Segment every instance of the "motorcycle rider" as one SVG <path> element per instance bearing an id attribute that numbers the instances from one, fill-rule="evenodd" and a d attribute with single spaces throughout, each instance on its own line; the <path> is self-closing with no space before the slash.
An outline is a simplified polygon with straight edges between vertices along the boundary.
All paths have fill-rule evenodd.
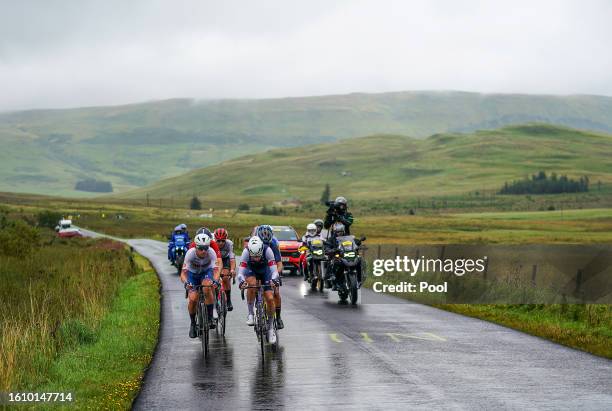
<path id="1" fill-rule="evenodd" d="M 276 334 L 272 323 L 275 313 L 275 302 L 273 294 L 272 285 L 279 279 L 279 275 L 273 251 L 257 236 L 252 236 L 249 240 L 246 248 L 242 252 L 238 274 L 239 287 L 243 288 L 247 285 L 252 286 L 256 285 L 258 279 L 264 287 L 264 292 L 263 292 L 267 307 L 268 319 L 268 341 L 272 344 L 276 343 Z M 254 326 L 254 306 L 257 290 L 250 287 L 247 291 L 247 302 L 248 308 L 247 325 Z"/>
<path id="2" fill-rule="evenodd" d="M 338 247 L 337 238 L 341 237 L 346 235 L 345 226 L 342 222 L 335 222 L 331 228 L 331 232 L 330 239 L 326 243 L 328 248 L 327 252 L 331 253 L 336 251 Z M 336 276 L 337 266 L 330 265 L 328 270 L 326 270 L 326 281 L 328 284 L 328 289 L 331 282 L 332 291 L 337 291 Z"/>
<path id="3" fill-rule="evenodd" d="M 191 321 L 189 335 L 191 339 L 197 337 L 196 326 L 196 307 L 198 299 L 198 293 L 193 286 L 200 285 L 212 285 L 219 286 L 219 266 L 217 263 L 216 253 L 210 248 L 211 237 L 203 233 L 196 235 L 194 241 L 196 246 L 186 253 L 181 276 L 181 280 L 185 286 L 189 291 L 188 310 Z M 214 298 L 212 288 L 205 288 L 205 301 L 210 328 L 213 329 L 216 327 L 213 317 Z"/>
<path id="4" fill-rule="evenodd" d="M 328 251 L 330 252 L 338 249 L 339 245 L 337 238 L 350 235 L 345 232 L 345 226 L 341 223 L 335 223 L 332 228 L 332 236 L 333 242 L 327 242 L 333 248 Z M 331 275 L 329 279 L 332 284 L 332 291 L 337 291 L 336 276 L 337 270 L 342 267 L 336 266 L 331 266 L 330 269 Z M 358 287 L 361 287 L 362 279 L 362 267 L 360 263 L 356 268 Z M 351 236 L 353 240 L 358 247 L 361 245 L 361 240 Z"/>
<path id="5" fill-rule="evenodd" d="M 353 216 L 348 210 L 348 203 L 345 197 L 340 196 L 335 199 L 335 202 L 330 202 L 326 203 L 328 206 L 324 223 L 324 228 L 329 229 L 336 223 L 342 223 L 345 228 L 345 234 L 350 236 L 350 227 L 353 223 Z"/>
<path id="6" fill-rule="evenodd" d="M 324 224 L 323 220 L 319 219 L 317 219 L 313 221 L 313 223 L 316 227 L 316 235 L 319 236 L 321 235 L 322 230 L 324 226 Z"/>
<path id="7" fill-rule="evenodd" d="M 274 236 L 272 228 L 270 225 L 260 225 L 256 231 L 257 236 L 261 239 L 266 246 L 270 247 L 273 253 L 279 275 L 282 273 L 283 267 L 281 254 L 278 241 Z M 285 327 L 281 317 L 281 298 L 279 286 L 275 285 L 274 294 L 274 298 L 276 310 L 277 329 L 282 329 Z"/>
<path id="8" fill-rule="evenodd" d="M 191 240 L 190 241 L 189 235 L 187 231 L 187 224 L 178 224 L 174 229 L 169 237 L 168 248 L 168 259 L 173 266 L 175 263 L 176 257 L 175 250 L 175 246 L 177 238 L 182 238 L 185 245 L 189 244 Z"/>
<path id="9" fill-rule="evenodd" d="M 228 232 L 223 228 L 217 228 L 214 232 L 214 241 L 219 245 L 222 261 L 222 275 L 231 275 L 231 280 L 229 277 L 222 277 L 223 285 L 225 290 L 227 301 L 227 310 L 232 312 L 233 308 L 231 300 L 231 289 L 232 279 L 235 279 L 236 274 L 235 270 L 236 266 L 235 256 L 232 241 L 228 239 Z"/>
<path id="10" fill-rule="evenodd" d="M 310 243 L 313 239 L 318 237 L 317 232 L 317 226 L 313 223 L 311 223 L 306 226 L 307 231 L 302 237 L 302 246 L 310 249 Z M 308 281 L 310 277 L 311 269 L 311 259 L 309 253 L 306 257 L 306 264 L 304 272 L 304 281 Z"/>

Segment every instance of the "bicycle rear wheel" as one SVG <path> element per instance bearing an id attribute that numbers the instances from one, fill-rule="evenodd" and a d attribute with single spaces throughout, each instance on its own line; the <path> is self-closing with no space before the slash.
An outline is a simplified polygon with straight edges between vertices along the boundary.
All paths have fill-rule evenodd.
<path id="1" fill-rule="evenodd" d="M 221 331 L 221 335 L 225 337 L 226 326 L 227 304 L 227 298 L 225 292 L 226 291 L 221 290 L 220 292 L 220 296 L 219 313 L 218 311 L 219 319 L 219 323 Z"/>

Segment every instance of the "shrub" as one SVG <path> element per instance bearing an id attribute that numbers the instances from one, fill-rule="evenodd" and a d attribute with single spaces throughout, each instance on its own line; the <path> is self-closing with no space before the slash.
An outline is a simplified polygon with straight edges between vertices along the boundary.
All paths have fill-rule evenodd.
<path id="1" fill-rule="evenodd" d="M 191 199 L 190 204 L 190 209 L 195 210 L 201 210 L 202 208 L 201 202 L 200 201 L 197 196 L 195 196 Z"/>
<path id="2" fill-rule="evenodd" d="M 38 245 L 40 237 L 38 232 L 32 227 L 20 220 L 11 221 L 4 219 L 2 227 L 0 229 L 0 255 L 22 257 L 28 254 L 32 249 Z"/>
<path id="3" fill-rule="evenodd" d="M 47 210 L 40 212 L 37 216 L 37 223 L 39 227 L 44 227 L 54 229 L 60 219 L 62 219 L 63 215 L 62 213 Z"/>

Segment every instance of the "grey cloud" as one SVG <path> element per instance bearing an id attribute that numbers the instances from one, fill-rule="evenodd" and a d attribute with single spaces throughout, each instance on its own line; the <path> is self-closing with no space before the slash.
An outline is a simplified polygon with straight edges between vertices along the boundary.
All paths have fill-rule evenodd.
<path id="1" fill-rule="evenodd" d="M 453 89 L 493 92 L 612 94 L 612 24 L 612 3 L 605 1 L 450 1 L 280 1 L 60 1 L 0 2 L 0 88 L 3 92 L 0 110 L 40 107 L 57 107 L 121 103 L 175 97 L 215 98 L 238 97 L 274 97 L 367 91 L 371 92 L 413 89 Z"/>

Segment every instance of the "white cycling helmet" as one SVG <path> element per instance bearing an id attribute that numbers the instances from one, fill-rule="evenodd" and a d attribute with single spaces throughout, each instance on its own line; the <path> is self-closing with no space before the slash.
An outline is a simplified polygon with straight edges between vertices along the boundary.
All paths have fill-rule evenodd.
<path id="1" fill-rule="evenodd" d="M 252 236 L 249 240 L 247 247 L 250 256 L 253 257 L 262 257 L 264 248 L 264 244 L 262 240 L 257 236 Z"/>
<path id="2" fill-rule="evenodd" d="M 210 246 L 211 241 L 211 237 L 204 233 L 202 233 L 197 235 L 196 236 L 194 240 L 194 241 L 197 248 L 206 249 Z"/>
<path id="3" fill-rule="evenodd" d="M 316 235 L 317 231 L 317 226 L 313 223 L 311 223 L 307 225 L 307 234 L 308 234 L 312 236 Z"/>

